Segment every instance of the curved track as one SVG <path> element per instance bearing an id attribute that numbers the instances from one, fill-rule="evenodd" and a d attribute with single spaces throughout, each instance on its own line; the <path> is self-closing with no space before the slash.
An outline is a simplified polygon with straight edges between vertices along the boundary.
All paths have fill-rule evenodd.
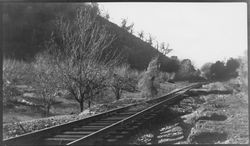
<path id="1" fill-rule="evenodd" d="M 21 135 L 17 137 L 4 140 L 3 142 L 5 146 L 12 145 L 77 145 L 82 144 L 86 145 L 105 144 L 115 143 L 125 138 L 132 133 L 138 128 L 145 122 L 155 116 L 167 106 L 176 102 L 177 101 L 182 99 L 185 92 L 191 89 L 200 87 L 205 83 L 196 83 L 171 92 L 163 96 L 153 99 L 147 101 L 143 103 L 139 103 L 130 105 L 112 110 L 83 119 L 52 127 Z M 143 109 L 137 107 L 143 104 L 144 105 Z"/>

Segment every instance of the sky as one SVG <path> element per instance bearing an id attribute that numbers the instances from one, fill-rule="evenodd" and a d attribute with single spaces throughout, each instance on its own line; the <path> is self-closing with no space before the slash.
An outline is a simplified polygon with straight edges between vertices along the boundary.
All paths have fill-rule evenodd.
<path id="1" fill-rule="evenodd" d="M 134 23 L 134 28 L 135 34 L 142 30 L 147 34 L 151 34 L 158 42 L 162 42 L 169 43 L 169 48 L 174 50 L 166 56 L 178 56 L 179 59 L 183 59 L 187 58 L 191 59 L 194 65 L 199 68 L 205 63 L 210 62 L 214 62 L 218 60 L 225 61 L 231 57 L 235 58 L 239 56 L 243 56 L 243 54 L 247 49 L 247 3 L 169 3 L 163 2 L 153 3 L 149 2 L 139 3 L 128 3 L 130 2 L 120 3 L 110 2 L 108 3 L 98 3 L 102 13 L 108 13 L 110 16 L 110 21 L 119 25 L 120 25 L 123 18 L 127 19 L 129 24 Z"/>

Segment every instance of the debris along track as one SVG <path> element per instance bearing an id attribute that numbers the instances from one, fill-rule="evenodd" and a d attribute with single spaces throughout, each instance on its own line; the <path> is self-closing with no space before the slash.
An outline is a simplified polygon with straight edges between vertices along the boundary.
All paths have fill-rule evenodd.
<path id="1" fill-rule="evenodd" d="M 17 137 L 6 139 L 3 142 L 5 146 L 12 145 L 71 145 L 86 144 L 88 145 L 100 143 L 104 144 L 107 143 L 114 143 L 123 139 L 130 134 L 146 121 L 152 118 L 158 114 L 164 107 L 182 98 L 184 93 L 189 90 L 195 88 L 200 88 L 204 83 L 196 83 L 171 92 L 163 96 L 140 103 L 138 103 L 119 108 L 102 113 L 83 119 L 52 127 L 21 135 Z M 144 103 L 148 105 L 144 110 L 136 108 L 135 107 L 140 105 Z"/>

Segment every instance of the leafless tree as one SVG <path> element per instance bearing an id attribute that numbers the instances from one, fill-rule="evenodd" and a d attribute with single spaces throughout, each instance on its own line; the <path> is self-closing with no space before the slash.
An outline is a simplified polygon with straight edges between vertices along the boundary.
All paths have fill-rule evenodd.
<path id="1" fill-rule="evenodd" d="M 153 41 L 154 39 L 151 34 L 149 34 L 147 42 L 151 45 L 153 44 Z"/>
<path id="2" fill-rule="evenodd" d="M 49 116 L 50 110 L 53 105 L 57 103 L 55 99 L 55 94 L 59 88 L 59 83 L 56 77 L 57 77 L 58 74 L 54 68 L 55 67 L 50 61 L 50 55 L 46 52 L 44 53 L 40 53 L 40 54 L 36 56 L 36 60 L 33 64 L 34 68 L 34 82 L 32 83 L 36 90 L 36 94 L 37 94 L 41 102 L 45 112 L 45 117 Z"/>
<path id="3" fill-rule="evenodd" d="M 166 47 L 164 42 L 162 42 L 160 46 L 160 52 L 164 54 L 165 55 L 166 55 L 172 51 L 174 49 L 171 49 L 170 50 L 169 45 L 168 43 Z"/>
<path id="4" fill-rule="evenodd" d="M 113 92 L 115 94 L 116 100 L 119 100 L 123 91 L 125 90 L 128 91 L 132 89 L 130 88 L 133 88 L 132 78 L 128 75 L 130 75 L 129 66 L 127 65 L 122 65 L 124 66 L 117 67 L 112 70 L 111 74 L 112 76 L 111 75 L 110 85 Z"/>
<path id="5" fill-rule="evenodd" d="M 127 19 L 123 18 L 121 22 L 121 28 L 126 29 L 127 23 Z"/>
<path id="6" fill-rule="evenodd" d="M 139 32 L 138 31 L 138 35 L 141 40 L 145 39 L 144 38 L 144 31 L 143 30 Z"/>
<path id="7" fill-rule="evenodd" d="M 108 31 L 105 26 L 100 23 L 97 19 L 98 17 L 97 13 L 93 12 L 91 8 L 87 7 L 78 11 L 77 12 L 77 17 L 71 22 L 67 21 L 62 18 L 57 21 L 56 25 L 58 29 L 56 33 L 57 38 L 54 38 L 52 44 L 56 44 L 55 47 L 59 49 L 54 49 L 55 60 L 54 60 L 57 65 L 58 72 L 62 82 L 62 87 L 68 90 L 73 96 L 75 100 L 79 103 L 80 107 L 80 111 L 83 111 L 85 102 L 89 100 L 89 105 L 90 107 L 90 102 L 93 97 L 98 94 L 106 87 L 106 83 L 108 71 L 109 67 L 113 66 L 118 63 L 118 61 L 121 56 L 115 52 L 114 50 L 112 54 L 110 50 L 111 43 L 115 40 L 115 36 Z"/>
<path id="8" fill-rule="evenodd" d="M 157 40 L 156 43 L 155 47 L 158 51 L 159 49 L 159 42 Z"/>
<path id="9" fill-rule="evenodd" d="M 133 31 L 134 23 L 132 23 L 129 25 L 127 25 L 127 19 L 122 19 L 121 25 L 121 29 L 122 28 L 131 33 L 132 35 L 133 33 L 134 29 Z"/>

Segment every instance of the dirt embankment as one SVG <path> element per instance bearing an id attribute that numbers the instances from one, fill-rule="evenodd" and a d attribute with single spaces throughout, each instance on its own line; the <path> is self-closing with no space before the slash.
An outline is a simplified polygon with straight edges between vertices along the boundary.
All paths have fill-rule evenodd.
<path id="1" fill-rule="evenodd" d="M 245 144 L 249 143 L 248 112 L 248 105 L 247 94 L 242 92 L 234 81 L 230 81 L 222 83 L 218 82 L 209 84 L 203 87 L 207 92 L 196 96 L 205 101 L 201 104 L 198 104 L 199 108 L 194 112 L 195 114 L 187 115 L 182 118 L 188 119 L 192 118 L 193 126 L 187 140 L 188 140 L 188 143 L 198 143 L 233 144 Z"/>
<path id="2" fill-rule="evenodd" d="M 204 143 L 213 144 L 245 144 L 249 143 L 248 118 L 248 95 L 240 90 L 240 88 L 235 81 L 222 82 L 224 83 L 219 82 L 211 83 L 202 87 L 201 89 L 195 89 L 190 91 L 185 99 L 178 104 L 170 107 L 155 120 L 130 139 L 130 143 L 137 144 L 200 144 Z"/>

